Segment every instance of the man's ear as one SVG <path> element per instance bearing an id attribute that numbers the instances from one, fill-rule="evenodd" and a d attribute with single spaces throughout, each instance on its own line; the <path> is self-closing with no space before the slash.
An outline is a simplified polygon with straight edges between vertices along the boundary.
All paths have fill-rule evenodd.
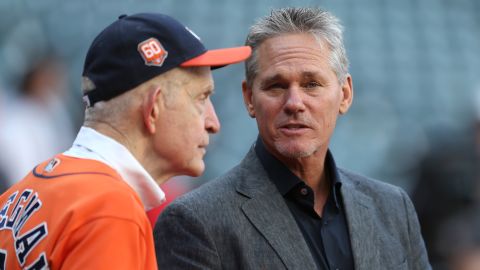
<path id="1" fill-rule="evenodd" d="M 350 74 L 348 74 L 342 87 L 342 100 L 340 104 L 339 113 L 342 114 L 346 114 L 349 109 L 352 103 L 353 99 L 353 88 L 352 79 Z"/>
<path id="2" fill-rule="evenodd" d="M 148 90 L 147 94 L 144 98 L 142 109 L 143 109 L 143 118 L 146 129 L 148 133 L 153 134 L 156 132 L 156 124 L 159 117 L 161 108 L 160 107 L 162 103 L 160 99 L 162 99 L 161 91 L 161 87 L 156 87 Z"/>
<path id="3" fill-rule="evenodd" d="M 252 96 L 252 89 L 248 87 L 248 86 L 245 80 L 243 80 L 242 83 L 242 92 L 244 101 L 247 111 L 250 116 L 250 117 L 255 118 L 255 110 L 253 105 Z"/>

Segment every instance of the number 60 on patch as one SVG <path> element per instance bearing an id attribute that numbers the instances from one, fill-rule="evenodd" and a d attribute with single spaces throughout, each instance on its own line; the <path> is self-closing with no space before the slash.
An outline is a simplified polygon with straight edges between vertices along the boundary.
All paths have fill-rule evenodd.
<path id="1" fill-rule="evenodd" d="M 168 53 L 161 44 L 156 38 L 150 38 L 138 44 L 138 50 L 144 60 L 146 65 L 153 66 L 162 66 L 164 62 L 168 55 Z"/>

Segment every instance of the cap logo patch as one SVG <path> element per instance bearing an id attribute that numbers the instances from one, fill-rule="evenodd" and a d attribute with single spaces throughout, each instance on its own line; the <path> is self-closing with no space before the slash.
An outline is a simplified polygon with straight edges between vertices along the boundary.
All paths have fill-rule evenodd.
<path id="1" fill-rule="evenodd" d="M 168 55 L 168 53 L 163 47 L 159 41 L 155 38 L 150 38 L 138 44 L 138 50 L 144 60 L 146 65 L 151 66 L 158 66 L 158 67 L 162 66 L 164 62 Z"/>

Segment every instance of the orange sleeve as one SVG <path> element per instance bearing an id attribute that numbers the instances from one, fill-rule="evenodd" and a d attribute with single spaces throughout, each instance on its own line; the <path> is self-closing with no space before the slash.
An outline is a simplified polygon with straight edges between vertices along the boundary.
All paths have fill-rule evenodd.
<path id="1" fill-rule="evenodd" d="M 156 262 L 153 245 L 153 241 L 150 236 L 145 236 L 145 232 L 151 231 L 151 229 L 142 230 L 141 226 L 134 221 L 118 218 L 102 217 L 89 222 L 83 225 L 78 229 L 65 236 L 56 247 L 53 253 L 52 263 L 58 262 L 62 265 L 51 265 L 51 269 L 156 269 Z"/>

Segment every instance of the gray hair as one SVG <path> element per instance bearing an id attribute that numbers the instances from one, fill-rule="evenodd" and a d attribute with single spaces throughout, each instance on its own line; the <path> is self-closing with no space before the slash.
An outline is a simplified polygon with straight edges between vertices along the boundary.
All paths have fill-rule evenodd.
<path id="1" fill-rule="evenodd" d="M 107 101 L 101 101 L 96 103 L 92 106 L 85 109 L 85 123 L 90 122 L 103 122 L 117 125 L 126 124 L 126 119 L 134 113 L 133 110 L 140 106 L 143 98 L 146 93 L 146 89 L 161 86 L 163 95 L 167 106 L 171 106 L 176 98 L 178 92 L 184 88 L 183 86 L 191 79 L 191 76 L 201 74 L 201 67 L 189 67 L 187 68 L 176 68 L 155 77 L 130 90 Z"/>
<path id="2" fill-rule="evenodd" d="M 348 66 L 349 64 L 343 42 L 343 35 L 342 37 L 343 28 L 338 18 L 326 11 L 318 8 L 296 8 L 291 7 L 273 10 L 270 15 L 262 18 L 252 25 L 246 40 L 246 45 L 252 46 L 252 56 L 245 61 L 246 73 L 246 81 L 248 86 L 251 87 L 258 72 L 258 57 L 257 48 L 267 39 L 284 34 L 299 33 L 310 33 L 321 43 L 325 41 L 331 51 L 330 58 L 330 64 L 337 77 L 340 84 L 343 84 L 348 74 Z"/>

